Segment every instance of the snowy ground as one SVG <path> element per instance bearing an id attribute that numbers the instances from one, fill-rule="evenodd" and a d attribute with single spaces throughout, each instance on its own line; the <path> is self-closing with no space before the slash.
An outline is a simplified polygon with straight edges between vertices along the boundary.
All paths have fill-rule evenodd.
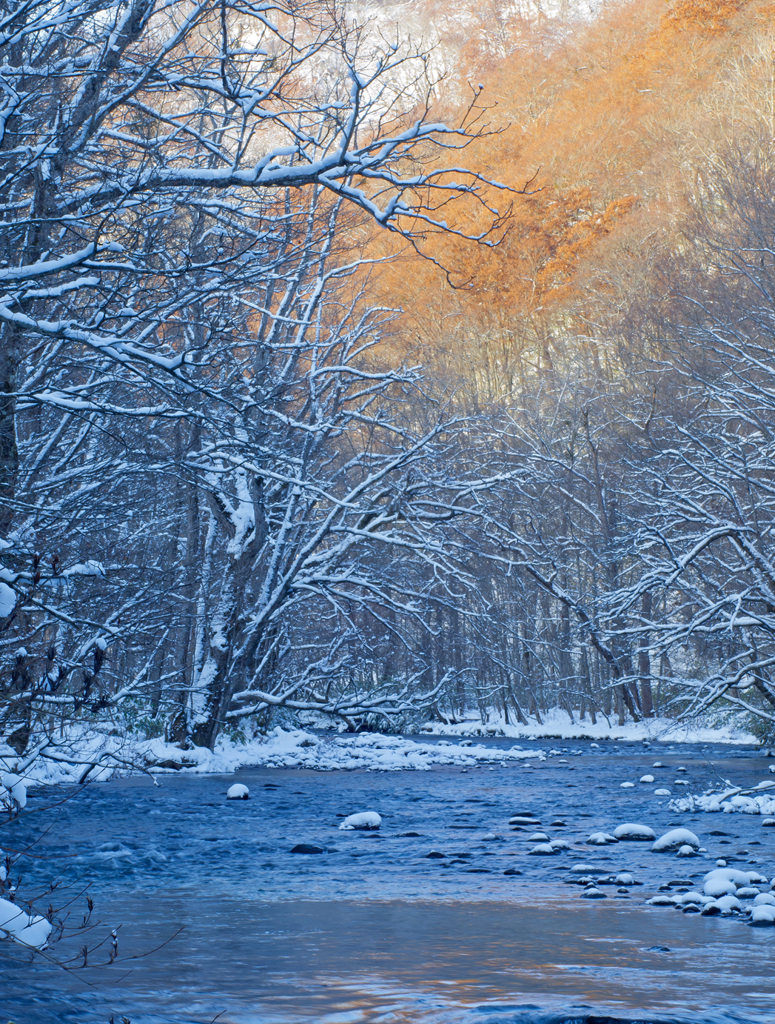
<path id="1" fill-rule="evenodd" d="M 493 720 L 486 723 L 474 718 L 458 724 L 425 723 L 420 736 L 410 737 L 370 733 L 356 734 L 276 728 L 263 736 L 239 743 L 222 736 L 213 752 L 198 746 L 185 751 L 160 739 L 148 740 L 74 728 L 39 758 L 20 758 L 8 747 L 0 746 L 0 800 L 22 796 L 24 786 L 84 781 L 105 781 L 118 772 L 195 773 L 230 773 L 247 766 L 336 770 L 368 769 L 377 771 L 426 770 L 443 765 L 469 768 L 479 764 L 503 764 L 546 757 L 546 743 L 537 746 L 535 741 L 580 739 L 604 741 L 757 745 L 757 739 L 733 721 L 718 725 L 705 720 L 682 724 L 665 718 L 617 726 L 600 717 L 594 726 L 589 719 L 572 723 L 567 713 L 557 709 L 546 714 L 540 726 L 536 721 L 524 726 Z M 497 749 L 475 740 L 501 738 L 526 741 Z M 718 809 L 700 804 L 697 809 Z"/>
<path id="2" fill-rule="evenodd" d="M 628 722 L 621 726 L 617 725 L 614 717 L 607 719 L 599 714 L 594 725 L 589 717 L 572 720 L 566 711 L 556 708 L 543 715 L 541 724 L 530 718 L 527 725 L 508 723 L 503 719 L 492 719 L 484 724 L 479 717 L 454 724 L 430 722 L 423 725 L 422 731 L 429 734 L 460 737 L 475 736 L 500 736 L 517 739 L 583 739 L 641 741 L 672 743 L 708 743 L 757 744 L 757 738 L 733 718 L 721 723 L 708 717 L 681 723 L 669 718 L 656 718 L 640 722 Z"/>

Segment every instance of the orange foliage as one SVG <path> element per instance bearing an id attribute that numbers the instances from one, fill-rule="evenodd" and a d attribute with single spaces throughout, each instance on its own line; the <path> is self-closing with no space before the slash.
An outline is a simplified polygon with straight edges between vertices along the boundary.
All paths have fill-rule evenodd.
<path id="1" fill-rule="evenodd" d="M 422 358 L 442 358 L 459 338 L 493 337 L 493 323 L 542 336 L 553 335 L 552 322 L 582 334 L 601 314 L 601 304 L 621 302 L 622 281 L 632 287 L 638 259 L 662 246 L 680 245 L 678 232 L 691 162 L 702 160 L 720 124 L 710 116 L 708 96 L 724 92 L 728 62 L 745 53 L 755 32 L 773 29 L 773 4 L 749 0 L 623 0 L 607 5 L 593 21 L 563 33 L 545 19 L 521 20 L 502 56 L 471 43 L 468 59 L 478 62 L 461 73 L 460 78 L 485 84 L 484 101 L 497 104 L 495 115 L 508 130 L 485 138 L 465 155 L 483 173 L 518 189 L 535 174 L 533 196 L 514 196 L 508 232 L 500 246 L 493 250 L 445 236 L 428 240 L 429 252 L 452 271 L 454 290 L 434 267 L 406 253 L 382 277 L 385 300 L 409 310 L 413 319 L 400 340 L 406 353 L 422 347 Z M 440 114 L 454 119 L 455 111 L 440 104 Z"/>

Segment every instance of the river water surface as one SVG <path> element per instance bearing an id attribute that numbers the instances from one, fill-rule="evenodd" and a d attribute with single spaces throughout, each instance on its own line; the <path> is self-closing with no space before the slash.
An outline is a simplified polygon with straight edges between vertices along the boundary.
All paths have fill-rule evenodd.
<path id="1" fill-rule="evenodd" d="M 119 963 L 69 972 L 38 959 L 31 965 L 0 961 L 0 1022 L 20 1024 L 102 1024 L 123 1018 L 139 1024 L 296 1024 L 526 1024 L 614 1020 L 708 1024 L 775 1022 L 774 929 L 754 929 L 739 921 L 644 905 L 666 882 L 698 882 L 719 857 L 772 878 L 775 873 L 775 834 L 752 815 L 675 813 L 654 789 L 696 793 L 727 778 L 746 787 L 765 779 L 769 761 L 752 748 L 604 743 L 598 748 L 576 741 L 541 745 L 557 752 L 540 763 L 382 773 L 249 768 L 231 776 L 164 775 L 158 782 L 137 776 L 89 786 L 68 800 L 72 790 L 41 793 L 29 802 L 31 813 L 0 842 L 17 849 L 34 840 L 33 856 L 25 860 L 25 893 L 55 876 L 62 879 L 61 903 L 87 882 L 95 905 L 92 943 L 119 925 Z M 658 833 L 680 824 L 695 831 L 708 851 L 692 859 L 651 853 L 649 842 L 592 847 L 584 843 L 591 832 L 628 821 L 647 823 Z M 512 830 L 509 816 L 531 812 L 551 838 L 566 838 L 572 849 L 551 857 L 530 856 L 532 827 Z M 606 899 L 584 900 L 578 863 L 598 877 L 629 870 L 640 887 L 601 883 Z M 341 815 L 374 809 L 384 817 L 380 833 L 340 832 Z M 251 800 L 225 802 L 225 791 L 234 780 L 250 786 Z M 64 939 L 54 948 L 59 960 L 77 952 L 84 938 Z M 290 853 L 297 843 L 315 844 L 326 852 L 314 856 Z M 76 897 L 70 914 L 74 924 L 82 918 L 84 899 Z M 653 785 L 637 783 L 647 771 L 657 778 Z"/>

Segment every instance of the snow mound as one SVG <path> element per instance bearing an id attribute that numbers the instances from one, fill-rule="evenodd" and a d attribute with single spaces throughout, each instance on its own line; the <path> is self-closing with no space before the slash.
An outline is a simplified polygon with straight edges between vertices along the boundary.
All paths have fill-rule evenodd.
<path id="1" fill-rule="evenodd" d="M 703 891 L 709 896 L 721 896 L 735 893 L 738 887 L 748 887 L 752 881 L 758 880 L 760 876 L 756 873 L 748 873 L 732 868 L 716 868 L 706 874 L 703 881 Z"/>
<path id="2" fill-rule="evenodd" d="M 0 938 L 10 938 L 19 943 L 32 948 L 41 949 L 45 948 L 52 929 L 51 925 L 44 917 L 38 916 L 32 917 L 7 899 L 0 899 Z"/>
<path id="3" fill-rule="evenodd" d="M 682 828 L 676 828 L 671 830 L 655 841 L 651 848 L 652 852 L 667 852 L 678 850 L 681 846 L 688 845 L 696 850 L 701 846 L 700 842 L 696 835 L 688 829 Z"/>
<path id="4" fill-rule="evenodd" d="M 233 784 L 227 791 L 226 795 L 228 800 L 248 800 L 250 795 L 248 787 L 242 784 Z"/>
<path id="5" fill-rule="evenodd" d="M 754 906 L 751 916 L 750 923 L 754 926 L 771 926 L 775 925 L 775 907 L 764 905 Z"/>
<path id="6" fill-rule="evenodd" d="M 588 844 L 602 846 L 617 843 L 618 839 L 613 835 L 600 831 L 591 834 L 586 841 Z"/>
<path id="7" fill-rule="evenodd" d="M 620 788 L 634 788 L 635 784 L 631 782 L 624 782 L 620 784 Z"/>
<path id="8" fill-rule="evenodd" d="M 554 708 L 543 714 L 541 723 L 531 718 L 525 725 L 509 723 L 502 716 L 485 722 L 477 715 L 460 722 L 450 723 L 431 721 L 424 723 L 421 728 L 423 733 L 448 736 L 498 736 L 517 739 L 589 739 L 622 740 L 631 742 L 654 741 L 669 743 L 707 743 L 758 744 L 758 739 L 742 725 L 738 725 L 734 715 L 720 725 L 718 717 L 702 717 L 690 722 L 679 722 L 666 718 L 645 719 L 640 722 L 627 722 L 621 726 L 600 718 L 593 724 L 590 717 L 572 720 L 564 709 Z"/>
<path id="9" fill-rule="evenodd" d="M 548 843 L 540 843 L 535 846 L 529 851 L 529 855 L 544 856 L 554 855 L 559 851 L 550 844 Z"/>
<path id="10" fill-rule="evenodd" d="M 647 774 L 643 776 L 638 780 L 642 783 L 655 783 L 655 776 Z"/>
<path id="11" fill-rule="evenodd" d="M 8 772 L 0 776 L 0 806 L 12 811 L 17 808 L 21 809 L 25 807 L 27 802 L 27 788 L 29 781 L 12 772 Z"/>
<path id="12" fill-rule="evenodd" d="M 617 840 L 638 841 L 654 840 L 656 837 L 654 832 L 650 827 L 636 823 L 623 823 L 615 828 L 613 835 Z"/>
<path id="13" fill-rule="evenodd" d="M 354 830 L 367 831 L 379 830 L 382 820 L 381 816 L 375 812 L 362 812 L 348 815 L 339 826 L 339 830 L 348 831 Z"/>

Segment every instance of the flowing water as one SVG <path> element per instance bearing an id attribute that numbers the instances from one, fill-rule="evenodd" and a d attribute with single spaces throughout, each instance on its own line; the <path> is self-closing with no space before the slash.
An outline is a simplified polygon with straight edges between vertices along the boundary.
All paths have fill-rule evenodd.
<path id="1" fill-rule="evenodd" d="M 79 923 L 85 903 L 79 889 L 87 882 L 95 905 L 91 944 L 119 925 L 119 961 L 112 966 L 66 971 L 37 957 L 32 965 L 0 960 L 0 1024 L 103 1024 L 124 1017 L 139 1024 L 290 1024 L 521 1024 L 624 1021 L 764 1024 L 775 1020 L 774 929 L 753 929 L 737 919 L 708 918 L 644 904 L 663 882 L 684 880 L 698 883 L 720 855 L 735 867 L 750 865 L 771 879 L 775 871 L 775 836 L 757 816 L 675 813 L 653 790 L 665 785 L 676 794 L 701 791 L 724 778 L 748 786 L 764 779 L 768 761 L 748 748 L 574 743 L 555 743 L 556 754 L 540 764 L 388 773 L 249 768 L 232 777 L 164 775 L 157 787 L 146 777 L 125 778 L 74 790 L 42 793 L 30 802 L 31 813 L 4 838 L 15 847 L 36 840 L 25 863 L 25 893 L 55 876 L 62 880 L 59 903 L 72 899 L 71 922 Z M 679 824 L 696 832 L 709 852 L 690 859 L 650 852 L 650 842 L 591 848 L 583 843 L 591 832 L 627 821 L 643 822 L 658 832 Z M 550 838 L 566 838 L 573 849 L 551 857 L 531 856 L 533 827 L 512 830 L 509 816 L 533 812 Z M 587 863 L 594 875 L 629 871 L 641 886 L 602 885 L 607 899 L 585 900 L 572 866 Z M 380 833 L 338 831 L 341 815 L 375 809 L 384 817 Z M 225 790 L 235 780 L 249 785 L 251 800 L 225 802 Z M 76 955 L 84 937 L 72 937 L 54 947 L 59 960 Z M 291 854 L 296 843 L 314 844 L 326 852 L 315 855 Z M 636 781 L 647 771 L 658 781 L 621 790 L 621 781 Z"/>

